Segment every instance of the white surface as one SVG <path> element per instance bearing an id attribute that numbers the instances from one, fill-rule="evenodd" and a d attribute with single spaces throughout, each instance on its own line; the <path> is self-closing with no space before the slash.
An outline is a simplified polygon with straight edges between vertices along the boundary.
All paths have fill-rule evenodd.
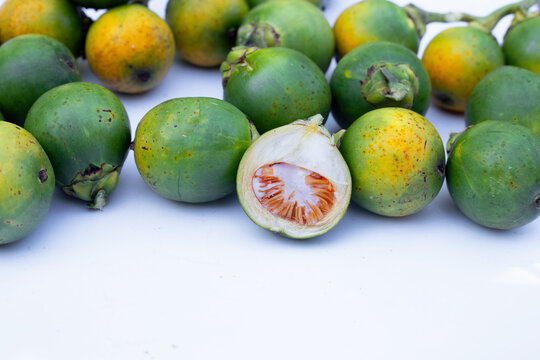
<path id="1" fill-rule="evenodd" d="M 14 244 L 0 248 L 0 356 L 1 360 L 74 359 L 331 359 L 540 359 L 540 221 L 506 232 L 489 230 L 473 223 L 460 214 L 451 201 L 445 186 L 433 203 L 416 215 L 397 219 L 375 216 L 352 204 L 342 221 L 326 235 L 307 241 L 295 241 L 272 234 L 251 223 L 234 195 L 210 204 L 190 205 L 165 200 L 150 190 L 139 175 L 130 152 L 117 189 L 102 213 L 87 210 L 82 202 L 70 199 L 57 190 L 49 215 L 33 234 Z M 130 115 L 133 133 L 139 120 L 149 109 L 167 99 L 184 96 L 222 96 L 219 71 L 194 68 L 178 60 L 162 84 L 152 92 L 138 96 L 120 96 Z M 429 10 L 460 10 L 482 15 L 507 1 L 421 1 L 415 3 Z M 449 132 L 463 129 L 463 118 L 431 108 L 427 115 L 446 142 Z M 325 11 L 331 25 L 351 0 L 334 0 Z M 450 25 L 430 25 L 422 44 L 422 50 L 435 33 Z M 165 0 L 151 0 L 150 7 L 163 17 Z M 86 64 L 82 63 L 84 81 L 96 81 Z M 338 130 L 331 118 L 328 128 Z M 499 40 L 504 29 L 498 27 Z"/>

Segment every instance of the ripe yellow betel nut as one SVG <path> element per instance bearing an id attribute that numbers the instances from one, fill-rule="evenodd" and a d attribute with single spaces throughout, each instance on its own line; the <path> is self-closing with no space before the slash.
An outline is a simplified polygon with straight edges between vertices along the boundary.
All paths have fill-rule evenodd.
<path id="1" fill-rule="evenodd" d="M 90 66 L 98 78 L 111 90 L 126 93 L 140 93 L 151 89 L 158 85 L 167 73 L 174 59 L 174 39 L 171 31 L 166 22 L 146 7 L 136 4 L 131 4 L 113 8 L 100 17 L 90 28 L 86 42 L 86 55 Z"/>

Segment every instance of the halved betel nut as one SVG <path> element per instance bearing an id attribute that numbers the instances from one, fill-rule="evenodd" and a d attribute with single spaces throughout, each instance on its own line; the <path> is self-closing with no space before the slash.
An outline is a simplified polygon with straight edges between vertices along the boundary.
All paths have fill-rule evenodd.
<path id="1" fill-rule="evenodd" d="M 237 179 L 237 190 L 240 201 L 247 215 L 259 226 L 295 238 L 307 238 L 323 234 L 337 224 L 347 209 L 351 195 L 351 177 L 347 166 L 335 144 L 335 140 L 322 125 L 322 116 L 316 115 L 306 120 L 299 120 L 263 134 L 246 152 L 240 163 Z"/>

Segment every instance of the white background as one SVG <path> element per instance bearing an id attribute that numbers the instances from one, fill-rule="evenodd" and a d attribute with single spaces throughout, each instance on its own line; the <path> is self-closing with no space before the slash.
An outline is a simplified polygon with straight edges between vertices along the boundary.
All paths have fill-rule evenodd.
<path id="1" fill-rule="evenodd" d="M 372 215 L 352 203 L 342 221 L 325 236 L 297 242 L 271 233 L 253 224 L 242 210 L 235 194 L 214 203 L 193 205 L 171 202 L 154 194 L 137 173 L 132 152 L 128 156 L 118 187 L 103 212 L 88 211 L 83 203 L 56 192 L 50 212 L 40 227 L 24 240 L 0 248 L 0 356 L 1 360 L 70 359 L 476 359 L 540 359 L 540 220 L 511 231 L 493 231 L 474 224 L 459 213 L 444 186 L 435 201 L 418 214 L 399 219 Z M 194 96 L 223 97 L 218 69 L 198 69 L 177 59 L 167 77 L 154 91 L 138 96 L 119 95 L 130 115 L 133 134 L 141 117 L 154 106 L 173 97 Z M 482 16 L 506 1 L 468 0 L 441 1 L 417 0 L 416 4 L 432 11 L 465 11 Z M 435 125 L 445 143 L 451 131 L 461 131 L 465 125 L 462 116 L 445 113 L 431 107 L 426 117 Z M 331 25 L 352 0 L 333 0 L 324 11 Z M 429 25 L 421 50 L 437 32 L 451 25 Z M 164 17 L 165 0 L 151 0 L 149 7 Z M 81 62 L 84 81 L 97 81 L 85 62 Z M 509 18 L 495 31 L 500 41 Z M 332 132 L 339 129 L 332 118 L 327 125 Z M 331 77 L 334 62 L 326 77 Z"/>

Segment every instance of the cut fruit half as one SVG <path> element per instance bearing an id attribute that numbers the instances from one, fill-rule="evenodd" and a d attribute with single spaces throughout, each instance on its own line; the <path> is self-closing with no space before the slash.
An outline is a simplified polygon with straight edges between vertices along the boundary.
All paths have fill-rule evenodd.
<path id="1" fill-rule="evenodd" d="M 237 179 L 237 190 L 240 201 L 246 213 L 255 223 L 264 228 L 296 238 L 307 238 L 323 234 L 337 224 L 347 209 L 351 195 L 351 178 L 349 170 L 335 144 L 334 139 L 322 125 L 323 116 L 317 115 L 305 120 L 300 120 L 265 133 L 247 150 L 240 164 Z"/>

